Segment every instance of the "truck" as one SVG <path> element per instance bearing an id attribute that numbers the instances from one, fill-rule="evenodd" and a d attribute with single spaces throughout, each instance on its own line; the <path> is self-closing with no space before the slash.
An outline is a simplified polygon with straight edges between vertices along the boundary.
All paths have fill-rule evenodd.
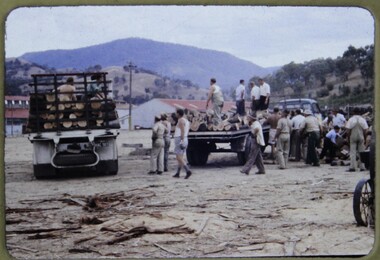
<path id="1" fill-rule="evenodd" d="M 111 97 L 110 82 L 106 77 L 107 72 L 88 72 L 84 73 L 71 73 L 37 74 L 32 75 L 29 108 L 29 116 L 25 131 L 28 135 L 29 140 L 33 146 L 33 175 L 38 179 L 52 177 L 72 173 L 88 171 L 97 174 L 116 175 L 118 171 L 118 156 L 116 139 L 119 134 L 120 126 L 114 102 Z M 70 76 L 73 80 L 75 91 L 70 94 L 76 97 L 71 100 L 60 98 L 69 93 L 60 92 L 59 86 L 63 85 Z M 90 91 L 91 84 L 98 84 L 99 88 L 96 93 Z"/>
<path id="2" fill-rule="evenodd" d="M 240 165 L 244 165 L 246 162 L 250 152 L 251 142 L 250 128 L 247 126 L 244 128 L 240 128 L 239 130 L 223 131 L 213 131 L 189 132 L 188 137 L 188 146 L 186 152 L 187 159 L 189 164 L 195 166 L 202 166 L 206 164 L 210 153 L 219 153 L 223 152 L 230 153 L 236 153 L 238 162 Z M 263 132 L 266 145 L 269 137 L 269 125 L 263 125 Z M 219 147 L 220 144 L 225 145 L 225 147 Z"/>

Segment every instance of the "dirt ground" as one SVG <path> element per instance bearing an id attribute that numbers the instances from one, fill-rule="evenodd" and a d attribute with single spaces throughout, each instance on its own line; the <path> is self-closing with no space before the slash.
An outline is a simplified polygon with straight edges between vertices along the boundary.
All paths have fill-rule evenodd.
<path id="1" fill-rule="evenodd" d="M 266 163 L 266 175 L 254 175 L 254 168 L 248 176 L 240 173 L 236 154 L 211 154 L 206 167 L 192 167 L 193 175 L 185 181 L 183 172 L 180 179 L 172 178 L 176 165 L 174 154 L 170 156 L 170 171 L 161 175 L 149 176 L 149 155 L 129 155 L 135 148 L 124 148 L 122 144 L 142 143 L 145 148 L 150 148 L 150 131 L 141 130 L 129 132 L 123 130 L 118 138 L 119 154 L 119 173 L 114 176 L 87 176 L 42 180 L 35 180 L 32 171 L 32 146 L 26 137 L 7 138 L 5 147 L 6 239 L 9 253 L 17 259 L 96 258 L 159 258 L 226 257 L 287 256 L 344 255 L 366 255 L 372 250 L 374 239 L 374 229 L 370 227 L 357 227 L 352 210 L 353 191 L 359 179 L 369 176 L 369 172 L 344 172 L 348 167 L 323 164 L 319 167 L 307 166 L 299 162 L 290 162 L 288 170 L 279 170 L 274 164 Z"/>

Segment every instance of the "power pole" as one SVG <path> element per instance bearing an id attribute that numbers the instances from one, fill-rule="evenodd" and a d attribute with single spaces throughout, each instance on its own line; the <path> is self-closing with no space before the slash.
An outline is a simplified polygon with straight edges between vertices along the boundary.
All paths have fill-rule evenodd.
<path id="1" fill-rule="evenodd" d="M 129 62 L 128 66 L 130 75 L 129 76 L 129 97 L 130 95 L 129 104 L 129 129 L 131 132 L 132 128 L 132 69 L 136 68 L 136 66 L 131 62 Z"/>

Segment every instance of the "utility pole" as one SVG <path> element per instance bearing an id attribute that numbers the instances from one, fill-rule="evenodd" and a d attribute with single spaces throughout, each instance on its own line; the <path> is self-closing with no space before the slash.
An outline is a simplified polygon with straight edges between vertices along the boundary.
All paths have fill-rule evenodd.
<path id="1" fill-rule="evenodd" d="M 132 128 L 132 69 L 136 68 L 136 66 L 131 62 L 129 62 L 128 66 L 130 75 L 129 76 L 129 97 L 130 95 L 129 104 L 129 129 L 131 132 Z"/>

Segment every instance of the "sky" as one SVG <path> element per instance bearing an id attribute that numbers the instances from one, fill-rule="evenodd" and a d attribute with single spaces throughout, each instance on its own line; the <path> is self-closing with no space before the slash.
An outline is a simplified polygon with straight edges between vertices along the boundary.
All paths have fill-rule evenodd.
<path id="1" fill-rule="evenodd" d="M 263 67 L 281 66 L 293 62 L 299 63 L 320 58 L 335 58 L 342 55 L 348 46 L 363 47 L 374 43 L 374 19 L 367 10 L 355 7 L 277 7 L 255 6 L 78 6 L 76 7 L 36 7 L 15 9 L 8 16 L 6 22 L 5 49 L 6 58 L 18 57 L 28 52 L 63 49 L 73 49 L 105 43 L 115 40 L 133 37 L 149 39 L 157 41 L 175 43 L 225 52 Z"/>

